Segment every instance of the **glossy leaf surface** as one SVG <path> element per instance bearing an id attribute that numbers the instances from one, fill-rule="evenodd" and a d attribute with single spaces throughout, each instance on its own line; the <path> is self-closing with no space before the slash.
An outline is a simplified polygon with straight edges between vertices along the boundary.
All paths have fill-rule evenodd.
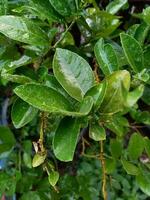
<path id="1" fill-rule="evenodd" d="M 106 133 L 104 128 L 97 123 L 91 123 L 90 126 L 89 133 L 89 137 L 94 140 L 97 141 L 105 140 L 106 138 Z"/>
<path id="2" fill-rule="evenodd" d="M 67 162 L 73 160 L 73 158 L 76 146 L 78 139 L 80 127 L 80 125 L 77 119 L 66 117 L 68 118 L 64 118 L 60 123 L 55 133 L 55 134 L 53 142 L 53 150 L 55 155 L 59 160 Z"/>
<path id="3" fill-rule="evenodd" d="M 134 38 L 127 34 L 121 33 L 120 38 L 121 36 L 121 41 L 124 52 L 128 61 L 130 65 L 134 71 L 135 72 L 140 72 L 144 67 L 143 51 L 138 41 L 134 39 Z"/>
<path id="4" fill-rule="evenodd" d="M 113 14 L 117 13 L 120 9 L 126 5 L 128 1 L 126 0 L 112 0 L 114 1 L 110 2 L 106 8 L 106 12 L 107 11 L 112 14 Z"/>
<path id="5" fill-rule="evenodd" d="M 29 44 L 33 45 L 46 46 L 48 45 L 48 38 L 42 29 L 39 27 L 33 22 L 28 19 L 15 16 L 7 15 L 9 16 L 0 16 L 0 32 L 4 34 L 6 36 L 14 40 L 15 40 Z"/>
<path id="6" fill-rule="evenodd" d="M 94 106 L 95 110 L 98 110 L 99 108 L 100 107 L 105 95 L 107 86 L 107 82 L 106 81 L 102 81 L 104 82 L 100 83 L 97 85 L 91 88 L 86 94 L 86 96 L 90 96 L 92 97 L 94 102 Z"/>
<path id="7" fill-rule="evenodd" d="M 49 0 L 51 4 L 55 9 L 60 14 L 63 16 L 69 16 L 76 13 L 77 11 L 75 0 L 63 0 L 65 1 L 60 0 L 54 1 L 56 0 Z"/>
<path id="8" fill-rule="evenodd" d="M 96 44 L 94 48 L 95 55 L 98 62 L 99 66 L 105 75 L 107 75 L 111 74 L 115 71 L 119 70 L 119 67 L 117 57 L 115 52 L 113 48 L 110 44 L 104 44 L 104 40 L 102 39 L 100 39 Z"/>
<path id="9" fill-rule="evenodd" d="M 13 105 L 12 109 L 11 114 L 12 121 L 15 127 L 16 128 L 20 128 L 24 126 L 28 123 L 34 118 L 37 113 L 37 109 L 31 106 L 27 103 L 26 102 L 21 100 L 22 99 L 17 99 Z"/>
<path id="10" fill-rule="evenodd" d="M 83 97 L 88 90 L 94 85 L 94 78 L 93 73 L 90 66 L 89 65 L 84 59 L 75 53 L 72 52 L 68 50 L 64 49 L 57 48 L 56 52 L 54 56 L 53 65 L 54 74 L 56 78 L 63 87 L 68 93 L 71 96 L 77 100 L 80 101 L 84 98 Z"/>
<path id="11" fill-rule="evenodd" d="M 108 85 L 107 84 L 106 94 L 102 103 L 100 107 L 100 112 L 105 113 L 116 113 L 123 110 L 123 108 L 124 108 L 127 96 L 127 93 L 129 89 L 130 85 L 130 75 L 128 71 L 124 70 L 120 71 L 117 71 L 110 75 L 106 78 Z"/>

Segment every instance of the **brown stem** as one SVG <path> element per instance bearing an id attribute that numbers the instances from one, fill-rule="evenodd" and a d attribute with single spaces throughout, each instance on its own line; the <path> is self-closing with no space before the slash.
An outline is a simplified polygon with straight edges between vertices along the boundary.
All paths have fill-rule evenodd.
<path id="1" fill-rule="evenodd" d="M 105 161 L 103 147 L 103 141 L 100 141 L 100 158 L 102 169 L 102 191 L 104 200 L 107 200 L 107 187 L 106 189 L 107 180 L 106 182 L 107 177 L 106 170 Z"/>
<path id="2" fill-rule="evenodd" d="M 44 143 L 44 133 L 46 126 L 46 113 L 42 112 L 41 114 L 41 118 L 40 131 L 40 137 L 39 141 L 41 152 L 45 152 Z"/>

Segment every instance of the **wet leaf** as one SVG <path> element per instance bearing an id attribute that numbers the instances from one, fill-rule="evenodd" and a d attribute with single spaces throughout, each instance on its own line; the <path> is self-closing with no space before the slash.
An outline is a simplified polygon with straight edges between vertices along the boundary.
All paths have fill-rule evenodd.
<path id="1" fill-rule="evenodd" d="M 127 34 L 123 33 L 121 33 L 120 36 L 123 49 L 127 59 L 130 65 L 134 71 L 135 72 L 140 72 L 143 68 L 144 70 L 144 64 L 143 51 L 141 47 L 140 43 L 131 36 Z"/>
<path id="2" fill-rule="evenodd" d="M 91 123 L 90 126 L 89 133 L 89 137 L 94 140 L 97 141 L 106 140 L 106 132 L 104 128 L 97 123 Z"/>
<path id="3" fill-rule="evenodd" d="M 84 59 L 75 53 L 68 50 L 64 49 L 57 48 L 54 57 L 53 62 L 53 66 L 54 74 L 59 83 L 61 84 L 63 88 L 67 91 L 69 95 L 79 101 L 81 101 L 86 92 L 93 86 L 94 86 L 94 76 L 90 66 L 89 65 Z"/>
<path id="4" fill-rule="evenodd" d="M 113 73 L 115 71 L 119 70 L 119 67 L 117 57 L 115 52 L 113 48 L 110 44 L 104 44 L 104 40 L 102 39 L 100 39 L 96 44 L 94 48 L 95 55 L 98 62 L 99 66 L 105 75 L 109 75 Z"/>
<path id="5" fill-rule="evenodd" d="M 18 98 L 13 105 L 12 109 L 11 114 L 12 121 L 15 127 L 16 128 L 20 128 L 24 126 L 30 122 L 36 115 L 38 110 L 35 108 L 31 106 L 27 103 Z"/>
<path id="6" fill-rule="evenodd" d="M 47 46 L 48 44 L 48 38 L 43 30 L 36 24 L 30 20 L 25 18 L 20 17 L 16 16 L 9 15 L 5 16 L 0 16 L 0 32 L 4 34 L 6 36 L 14 40 L 22 42 L 33 45 L 42 46 Z"/>
<path id="7" fill-rule="evenodd" d="M 78 139 L 80 129 L 80 125 L 78 120 L 73 118 L 67 117 L 60 122 L 60 123 L 55 133 L 55 135 L 53 141 L 53 150 L 56 157 L 60 160 L 65 162 L 72 161 L 73 159 L 74 154 Z"/>

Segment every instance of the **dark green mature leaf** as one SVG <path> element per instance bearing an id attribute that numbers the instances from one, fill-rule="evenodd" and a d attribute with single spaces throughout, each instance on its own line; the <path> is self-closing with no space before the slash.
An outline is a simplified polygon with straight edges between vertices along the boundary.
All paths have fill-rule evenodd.
<path id="1" fill-rule="evenodd" d="M 72 161 L 73 159 L 74 153 L 78 139 L 80 129 L 80 125 L 78 120 L 73 118 L 65 117 L 60 123 L 56 131 L 53 141 L 53 148 L 55 156 L 60 160 L 63 161 L 67 162 L 68 161 Z"/>
<path id="2" fill-rule="evenodd" d="M 15 70 L 15 69 L 25 65 L 29 64 L 33 61 L 32 58 L 26 55 L 23 55 L 22 57 L 17 60 L 13 61 L 12 61 L 2 69 L 2 73 L 8 73 L 10 71 Z"/>
<path id="3" fill-rule="evenodd" d="M 47 75 L 45 79 L 45 85 L 55 90 L 60 93 L 65 97 L 72 103 L 75 104 L 76 102 L 76 100 L 71 97 L 64 89 L 57 80 L 54 76 L 55 75 Z"/>
<path id="4" fill-rule="evenodd" d="M 75 53 L 72 52 L 68 50 L 64 49 L 57 48 L 54 57 L 53 62 L 53 66 L 54 74 L 56 78 L 63 87 L 68 93 L 69 95 L 79 101 L 81 101 L 86 92 L 94 85 L 94 76 L 90 66 L 89 65 L 84 59 Z"/>
<path id="5" fill-rule="evenodd" d="M 104 128 L 97 123 L 91 123 L 90 126 L 89 133 L 89 137 L 94 140 L 97 141 L 105 140 L 106 138 L 106 133 Z"/>
<path id="6" fill-rule="evenodd" d="M 130 113 L 132 117 L 136 122 L 141 123 L 148 125 L 150 125 L 150 112 L 146 111 L 142 111 L 134 109 L 133 108 L 130 112 Z"/>
<path id="7" fill-rule="evenodd" d="M 30 3 L 31 8 L 35 11 L 40 18 L 44 20 L 47 19 L 50 21 L 55 21 L 57 22 L 62 20 L 62 16 L 57 12 L 58 11 L 54 9 L 49 0 L 43 0 L 45 1 L 37 0 L 31 0 L 29 1 Z"/>
<path id="8" fill-rule="evenodd" d="M 106 11 L 112 14 L 115 14 L 122 8 L 126 5 L 128 1 L 126 0 L 114 0 L 110 2 L 106 8 Z"/>
<path id="9" fill-rule="evenodd" d="M 73 111 L 70 103 L 65 97 L 55 90 L 49 87 L 43 85 L 37 84 L 25 84 L 27 85 L 22 85 L 15 88 L 14 92 L 22 99 L 26 102 L 35 107 L 43 111 L 49 112 L 52 113 L 57 113 L 70 116 L 83 116 L 88 114 L 92 108 L 93 104 L 93 102 L 92 97 L 88 97 L 84 98 L 79 107 L 76 111 Z"/>
<path id="10" fill-rule="evenodd" d="M 7 15 L 9 16 L 0 16 L 0 32 L 4 34 L 6 36 L 14 40 L 22 42 L 33 45 L 42 46 L 48 46 L 48 38 L 44 31 L 36 24 L 30 20 L 25 18 L 20 18 L 22 17 Z"/>
<path id="11" fill-rule="evenodd" d="M 107 77 L 106 79 L 108 84 L 106 91 L 106 94 L 102 103 L 100 107 L 100 112 L 103 113 L 116 113 L 123 110 L 126 103 L 127 95 L 128 89 L 129 91 L 130 83 L 130 75 L 128 71 L 124 70 L 120 71 L 115 72 Z"/>
<path id="12" fill-rule="evenodd" d="M 107 86 L 107 82 L 105 81 L 102 82 L 95 86 L 90 89 L 86 94 L 86 96 L 91 96 L 93 98 L 94 102 L 94 109 L 96 110 L 100 109 L 98 108 L 100 107 L 105 95 Z"/>
<path id="13" fill-rule="evenodd" d="M 31 82 L 34 82 L 32 79 L 26 76 L 22 75 L 17 75 L 13 74 L 15 75 L 7 73 L 2 73 L 1 75 L 4 80 L 5 78 L 5 80 L 17 83 L 24 84 Z"/>
<path id="14" fill-rule="evenodd" d="M 27 85 L 22 85 L 15 88 L 14 92 L 22 99 L 31 105 L 32 105 L 35 107 L 44 111 L 51 112 L 58 112 L 62 113 L 70 109 L 71 110 L 69 102 L 61 94 L 50 88 L 49 87 L 38 84 L 25 84 Z"/>
<path id="15" fill-rule="evenodd" d="M 108 121 L 108 124 L 106 121 L 105 126 L 118 136 L 121 137 L 122 137 L 127 133 L 128 127 L 129 126 L 128 121 L 125 117 L 117 115 L 114 115 L 111 120 L 110 118 Z"/>
<path id="16" fill-rule="evenodd" d="M 18 98 L 15 102 L 12 108 L 11 115 L 12 121 L 15 127 L 16 128 L 20 128 L 24 126 L 28 123 L 34 118 L 37 113 L 38 110 L 35 108 L 31 106 L 24 101 L 22 101 L 22 100 Z"/>
<path id="17" fill-rule="evenodd" d="M 115 139 L 112 139 L 110 142 L 110 148 L 112 156 L 116 159 L 117 159 L 121 156 L 122 152 L 122 146 L 121 142 Z"/>
<path id="18" fill-rule="evenodd" d="M 140 72 L 143 68 L 144 70 L 144 64 L 143 51 L 140 45 L 140 43 L 131 36 L 127 34 L 123 33 L 121 33 L 120 36 L 123 49 L 127 59 L 130 65 L 134 71 L 135 72 Z"/>
<path id="19" fill-rule="evenodd" d="M 15 177 L 11 175 L 1 171 L 0 174 L 0 198 L 1 198 L 3 194 L 10 196 L 13 196 L 15 192 L 16 188 L 16 177 Z"/>
<path id="20" fill-rule="evenodd" d="M 125 159 L 121 159 L 121 160 L 123 167 L 128 174 L 133 175 L 138 175 L 140 173 L 139 168 L 135 166 L 135 165 L 130 162 L 126 161 Z"/>
<path id="21" fill-rule="evenodd" d="M 119 25 L 120 23 L 118 17 L 111 14 L 105 11 L 94 9 L 96 8 L 87 8 L 85 13 L 85 20 L 89 27 L 93 35 L 94 39 L 99 39 L 101 37 L 106 37 L 110 35 Z"/>
<path id="22" fill-rule="evenodd" d="M 148 85 L 146 85 L 144 91 L 142 98 L 143 101 L 148 105 L 150 105 L 150 86 Z"/>
<path id="23" fill-rule="evenodd" d="M 134 160 L 138 159 L 139 155 L 140 157 L 144 149 L 144 141 L 142 136 L 138 133 L 133 133 L 135 134 L 132 134 L 130 139 L 128 147 L 128 151 L 130 158 Z"/>
<path id="24" fill-rule="evenodd" d="M 94 48 L 95 55 L 98 62 L 99 66 L 102 70 L 105 75 L 107 75 L 111 74 L 115 71 L 119 70 L 119 67 L 117 57 L 115 52 L 113 48 L 110 44 L 105 44 L 104 46 L 104 40 L 102 39 L 100 39 L 96 44 Z"/>
<path id="25" fill-rule="evenodd" d="M 146 38 L 148 34 L 150 27 L 148 24 L 144 23 L 143 23 L 139 25 L 136 30 L 134 36 L 137 41 L 142 45 L 143 45 Z"/>
<path id="26" fill-rule="evenodd" d="M 30 200 L 28 199 L 33 200 L 41 200 L 40 196 L 39 195 L 36 191 L 30 191 L 28 192 L 23 194 L 21 198 L 21 200 Z"/>
<path id="27" fill-rule="evenodd" d="M 145 150 L 149 157 L 150 157 L 150 140 L 147 136 L 146 138 L 145 136 L 144 141 Z"/>
<path id="28" fill-rule="evenodd" d="M 106 170 L 107 174 L 113 173 L 115 171 L 116 167 L 116 160 L 115 159 L 111 159 L 107 158 L 105 161 L 106 165 Z"/>
<path id="29" fill-rule="evenodd" d="M 51 4 L 57 12 L 63 16 L 68 16 L 75 15 L 77 14 L 77 10 L 76 1 L 74 0 L 62 0 L 64 1 L 60 0 L 55 1 L 57 0 L 49 0 Z"/>
<path id="30" fill-rule="evenodd" d="M 147 176 L 143 174 L 139 174 L 136 179 L 138 184 L 139 185 L 141 190 L 146 194 L 149 196 L 150 196 L 150 184 L 149 177 L 147 177 Z"/>
<path id="31" fill-rule="evenodd" d="M 0 126 L 0 156 L 1 158 L 6 156 L 11 150 L 15 144 L 15 139 L 13 134 L 9 128 L 4 126 Z"/>

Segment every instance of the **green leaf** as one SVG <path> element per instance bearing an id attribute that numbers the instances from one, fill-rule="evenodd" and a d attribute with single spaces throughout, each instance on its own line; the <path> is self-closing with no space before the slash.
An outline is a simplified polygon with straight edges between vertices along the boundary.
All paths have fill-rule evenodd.
<path id="1" fill-rule="evenodd" d="M 23 159 L 25 166 L 31 169 L 32 167 L 32 162 L 31 155 L 25 152 L 23 154 Z"/>
<path id="2" fill-rule="evenodd" d="M 26 102 L 34 107 L 46 112 L 53 113 L 57 113 L 70 116 L 84 116 L 88 114 L 92 108 L 93 104 L 93 100 L 92 97 L 88 97 L 84 98 L 82 102 L 79 105 L 77 110 L 75 111 L 72 110 L 70 102 L 62 95 L 55 90 L 49 87 L 43 85 L 37 84 L 25 84 L 27 85 L 22 85 L 15 88 L 14 92 L 22 99 Z"/>
<path id="3" fill-rule="evenodd" d="M 46 159 L 47 153 L 45 152 L 39 152 L 35 154 L 32 161 L 32 165 L 33 167 L 37 167 L 44 163 L 45 159 Z"/>
<path id="4" fill-rule="evenodd" d="M 56 78 L 63 87 L 68 93 L 69 95 L 79 101 L 81 101 L 86 92 L 94 85 L 94 76 L 91 68 L 87 62 L 81 57 L 75 53 L 72 52 L 68 50 L 64 49 L 57 48 L 54 57 L 53 62 L 53 66 L 54 74 Z"/>
<path id="5" fill-rule="evenodd" d="M 134 71 L 135 72 L 140 72 L 143 68 L 144 70 L 144 64 L 143 51 L 141 47 L 140 43 L 131 36 L 127 34 L 123 33 L 121 33 L 120 36 L 123 49 L 127 59 L 130 65 Z"/>
<path id="6" fill-rule="evenodd" d="M 0 3 L 0 15 L 6 15 L 8 8 L 8 0 L 1 0 Z"/>
<path id="7" fill-rule="evenodd" d="M 139 168 L 135 166 L 135 165 L 130 162 L 126 161 L 125 159 L 121 159 L 121 160 L 123 167 L 128 174 L 131 175 L 138 175 L 140 173 Z"/>
<path id="8" fill-rule="evenodd" d="M 116 159 L 117 159 L 121 156 L 122 152 L 122 146 L 121 142 L 115 139 L 111 139 L 110 144 L 110 149 L 112 156 Z"/>
<path id="9" fill-rule="evenodd" d="M 84 15 L 85 20 L 87 25 L 89 25 L 84 27 L 88 29 L 88 32 L 90 28 L 90 30 L 94 39 L 95 40 L 100 38 L 103 37 L 105 38 L 109 36 L 120 24 L 118 17 L 111 14 L 107 12 L 102 10 L 98 10 L 94 8 L 88 8 L 87 7 L 86 12 L 83 13 Z M 88 37 L 87 34 L 86 37 Z"/>
<path id="10" fill-rule="evenodd" d="M 107 85 L 107 83 L 104 79 L 104 81 L 100 83 L 97 85 L 96 85 L 89 90 L 86 94 L 86 96 L 91 96 L 93 98 L 94 104 L 94 109 L 97 110 L 98 110 L 101 105 L 101 104 L 103 101 L 106 91 Z"/>
<path id="11" fill-rule="evenodd" d="M 143 45 L 146 38 L 148 34 L 150 27 L 148 24 L 144 23 L 143 23 L 139 25 L 136 30 L 134 36 L 137 41 L 142 45 Z"/>
<path id="12" fill-rule="evenodd" d="M 59 173 L 57 171 L 53 171 L 49 174 L 48 178 L 50 185 L 52 185 L 54 187 L 58 181 L 59 179 Z"/>
<path id="13" fill-rule="evenodd" d="M 149 177 L 148 177 L 143 174 L 139 174 L 141 175 L 138 175 L 136 179 L 139 186 L 142 191 L 149 196 L 150 196 L 150 184 Z"/>
<path id="14" fill-rule="evenodd" d="M 144 91 L 142 98 L 143 101 L 148 105 L 150 105 L 150 86 L 146 85 Z"/>
<path id="15" fill-rule="evenodd" d="M 12 109 L 11 114 L 12 121 L 15 127 L 16 128 L 20 128 L 24 126 L 30 122 L 35 117 L 37 113 L 37 109 L 31 106 L 25 102 L 18 98 L 13 105 Z"/>
<path id="16" fill-rule="evenodd" d="M 112 113 L 110 114 L 116 113 L 123 110 L 125 106 L 127 95 L 130 85 L 130 76 L 129 72 L 125 70 L 123 70 L 115 72 L 107 77 L 106 78 L 107 83 L 108 83 L 105 96 L 103 101 L 100 107 L 100 112 L 103 113 Z"/>
<path id="17" fill-rule="evenodd" d="M 55 133 L 55 135 L 53 141 L 53 150 L 56 157 L 60 160 L 65 162 L 70 161 L 74 160 L 73 159 L 74 154 L 78 139 L 80 129 L 80 125 L 78 120 L 73 118 L 67 117 L 63 119 L 62 120 L 59 125 Z"/>
<path id="18" fill-rule="evenodd" d="M 1 198 L 3 194 L 10 196 L 13 196 L 15 192 L 16 188 L 16 177 L 1 171 L 0 174 L 0 198 Z"/>
<path id="19" fill-rule="evenodd" d="M 0 126 L 0 134 L 1 132 L 0 137 L 0 158 L 5 157 L 7 154 L 8 156 L 8 154 L 14 146 L 16 142 L 13 134 L 9 128 L 4 126 Z"/>
<path id="20" fill-rule="evenodd" d="M 15 75 L 14 73 L 14 75 L 7 73 L 2 73 L 1 75 L 3 79 L 9 81 L 17 83 L 24 84 L 31 82 L 34 82 L 32 79 L 26 76 L 22 75 Z"/>
<path id="21" fill-rule="evenodd" d="M 140 157 L 144 149 L 144 141 L 142 136 L 138 133 L 135 133 L 131 135 L 128 147 L 128 150 L 127 148 L 130 158 L 134 160 L 138 159 L 139 155 Z"/>
<path id="22" fill-rule="evenodd" d="M 6 36 L 14 40 L 22 42 L 33 45 L 42 46 L 48 46 L 48 38 L 44 31 L 36 24 L 30 20 L 25 18 L 20 18 L 22 17 L 7 15 L 9 16 L 0 16 L 0 32 L 4 34 Z"/>
<path id="23" fill-rule="evenodd" d="M 115 52 L 113 48 L 110 44 L 105 44 L 104 46 L 104 40 L 102 39 L 100 39 L 96 44 L 94 48 L 95 55 L 99 65 L 105 75 L 107 75 L 111 74 L 115 71 L 119 70 L 119 67 L 117 57 Z"/>
<path id="24" fill-rule="evenodd" d="M 109 158 L 105 159 L 106 167 L 106 173 L 109 174 L 113 173 L 115 171 L 116 167 L 116 160 L 114 159 L 107 159 Z"/>
<path id="25" fill-rule="evenodd" d="M 2 73 L 8 73 L 10 71 L 15 70 L 15 69 L 20 67 L 31 63 L 32 62 L 32 58 L 26 55 L 23 55 L 22 57 L 17 60 L 9 62 L 11 63 L 7 65 L 2 69 Z"/>
<path id="26" fill-rule="evenodd" d="M 97 123 L 91 123 L 90 126 L 89 133 L 89 137 L 94 140 L 97 141 L 106 140 L 106 132 L 104 128 Z"/>
<path id="27" fill-rule="evenodd" d="M 146 111 L 142 111 L 134 109 L 131 109 L 130 113 L 132 117 L 135 121 L 139 123 L 143 123 L 147 125 L 150 125 L 150 112 Z"/>
<path id="28" fill-rule="evenodd" d="M 53 75 L 47 75 L 45 79 L 45 85 L 55 90 L 60 93 L 72 103 L 73 103 L 73 106 L 76 102 L 77 101 L 70 96 L 69 95 L 64 89 Z"/>
<path id="29" fill-rule="evenodd" d="M 61 94 L 50 88 L 49 87 L 38 84 L 25 84 L 27 85 L 22 85 L 15 88 L 14 92 L 22 99 L 31 105 L 39 109 L 44 111 L 57 113 L 58 112 L 62 113 L 68 110 L 71 110 L 69 102 Z"/>
<path id="30" fill-rule="evenodd" d="M 144 9 L 142 15 L 143 20 L 149 25 L 150 25 L 150 7 L 148 7 Z"/>
<path id="31" fill-rule="evenodd" d="M 126 0 L 115 0 L 111 1 L 108 5 L 107 4 L 106 11 L 112 14 L 115 14 L 129 2 Z"/>
<path id="32" fill-rule="evenodd" d="M 148 156 L 150 157 L 150 140 L 147 136 L 146 138 L 145 136 L 144 141 L 145 150 Z"/>
<path id="33" fill-rule="evenodd" d="M 45 1 L 37 0 L 30 0 L 30 4 L 31 8 L 32 9 L 36 12 L 39 17 L 44 20 L 47 19 L 50 21 L 55 21 L 57 22 L 62 20 L 62 16 L 58 14 L 60 13 L 56 12 L 58 11 L 54 9 L 49 0 L 43 0 Z"/>
<path id="34" fill-rule="evenodd" d="M 21 198 L 21 200 L 30 200 L 28 199 L 33 200 L 41 200 L 41 199 L 37 192 L 33 191 L 29 191 L 25 193 L 24 193 Z"/>
<path id="35" fill-rule="evenodd" d="M 76 5 L 75 0 L 62 0 L 64 1 L 60 0 L 56 0 L 58 1 L 53 0 L 49 0 L 51 4 L 57 12 L 63 16 L 69 16 L 75 14 L 73 15 L 77 14 L 77 9 Z"/>
<path id="36" fill-rule="evenodd" d="M 144 85 L 141 85 L 139 86 L 132 91 L 128 93 L 127 100 L 127 107 L 131 107 L 136 103 L 137 103 L 138 100 L 142 97 L 144 90 Z"/>
<path id="37" fill-rule="evenodd" d="M 127 133 L 129 124 L 128 125 L 128 121 L 125 117 L 117 115 L 113 115 L 111 119 L 107 120 L 109 121 L 105 123 L 105 127 L 107 127 L 109 129 L 118 136 L 121 137 L 122 137 Z"/>

